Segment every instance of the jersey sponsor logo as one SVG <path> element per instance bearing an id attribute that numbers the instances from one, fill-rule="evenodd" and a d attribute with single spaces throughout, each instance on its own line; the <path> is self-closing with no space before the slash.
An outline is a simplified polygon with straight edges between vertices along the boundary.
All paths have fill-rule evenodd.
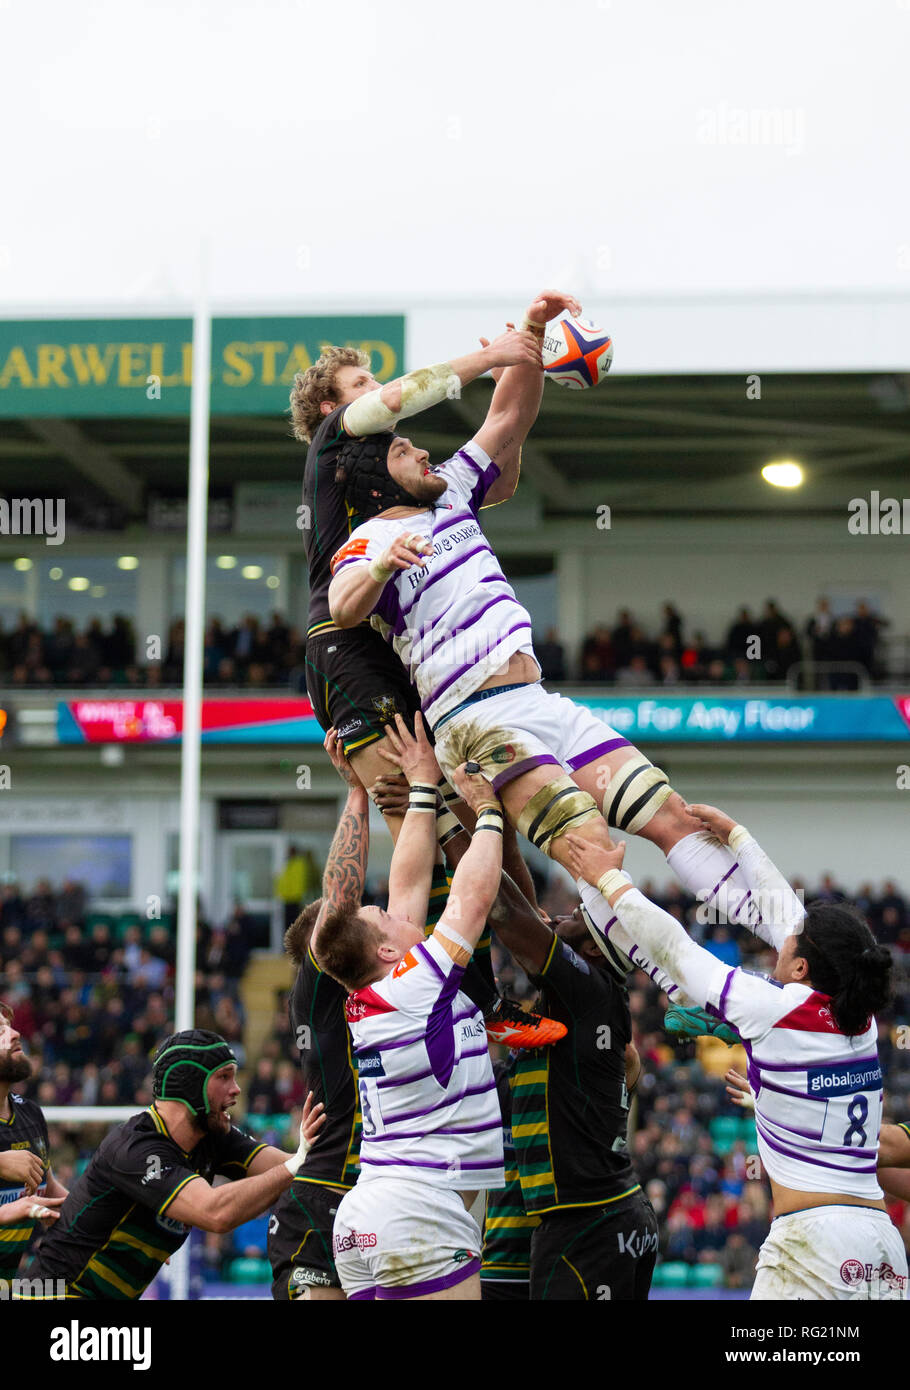
<path id="1" fill-rule="evenodd" d="M 514 761 L 516 754 L 514 746 L 510 744 L 501 745 L 494 749 L 490 756 L 492 762 L 499 764 L 507 764 Z"/>
<path id="2" fill-rule="evenodd" d="M 644 1229 L 640 1231 L 636 1229 L 630 1233 L 622 1232 L 617 1233 L 618 1248 L 620 1254 L 627 1254 L 637 1259 L 650 1252 L 657 1252 L 659 1239 L 658 1232 L 651 1232 Z"/>
<path id="3" fill-rule="evenodd" d="M 419 964 L 419 961 L 412 951 L 409 951 L 406 956 L 402 959 L 394 969 L 392 973 L 394 978 L 399 978 Z"/>
<path id="4" fill-rule="evenodd" d="M 377 1243 L 376 1233 L 370 1232 L 357 1232 L 353 1231 L 347 1236 L 333 1236 L 333 1249 L 336 1254 L 356 1248 L 362 1250 L 375 1247 Z"/>
<path id="5" fill-rule="evenodd" d="M 358 718 L 336 728 L 336 733 L 339 738 L 343 738 L 362 728 L 362 721 Z M 336 650 L 333 648 L 330 650 Z"/>
<path id="6" fill-rule="evenodd" d="M 372 1077 L 385 1076 L 385 1071 L 382 1062 L 381 1053 L 377 1050 L 358 1054 L 357 1063 L 358 1075 L 362 1077 Z"/>
<path id="7" fill-rule="evenodd" d="M 8 1204 L 26 1195 L 25 1186 L 18 1186 L 20 1187 L 8 1188 L 0 1191 L 0 1205 Z"/>
<path id="8" fill-rule="evenodd" d="M 461 1037 L 462 1041 L 467 1041 L 475 1037 L 485 1036 L 486 1026 L 482 1020 L 478 1020 L 474 1022 L 469 1021 L 462 1023 L 461 1030 Z"/>
<path id="9" fill-rule="evenodd" d="M 903 1292 L 908 1282 L 906 1276 L 898 1275 L 889 1262 L 882 1262 L 877 1265 L 852 1258 L 843 1262 L 840 1268 L 840 1277 L 847 1286 L 856 1287 L 861 1284 L 870 1284 L 874 1281 L 884 1283 L 890 1288 Z"/>
<path id="10" fill-rule="evenodd" d="M 452 1259 L 456 1264 L 462 1263 L 476 1257 L 474 1253 L 466 1249 L 460 1249 L 453 1252 Z"/>
<path id="11" fill-rule="evenodd" d="M 857 1066 L 847 1063 L 816 1067 L 807 1069 L 807 1088 L 810 1096 L 837 1096 L 852 1095 L 861 1091 L 882 1089 L 883 1077 L 881 1064 L 877 1062 L 864 1067 Z"/>
<path id="12" fill-rule="evenodd" d="M 330 563 L 330 570 L 333 575 L 337 567 L 346 560 L 353 559 L 365 558 L 369 542 L 367 538 L 349 540 L 335 553 Z"/>
<path id="13" fill-rule="evenodd" d="M 190 1232 L 191 1226 L 185 1224 L 164 1215 L 156 1215 L 156 1224 L 163 1230 L 171 1234 L 180 1235 L 184 1235 Z"/>
<path id="14" fill-rule="evenodd" d="M 304 1287 L 332 1287 L 334 1282 L 331 1276 L 326 1272 L 308 1267 L 298 1266 L 293 1269 L 291 1276 L 291 1282 Z"/>

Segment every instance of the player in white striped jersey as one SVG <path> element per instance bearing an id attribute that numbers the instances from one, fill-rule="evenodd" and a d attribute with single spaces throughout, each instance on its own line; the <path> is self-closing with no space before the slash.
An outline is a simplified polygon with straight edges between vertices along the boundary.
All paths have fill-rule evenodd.
<path id="1" fill-rule="evenodd" d="M 347 629 L 369 618 L 385 632 L 417 687 L 444 773 L 466 760 L 476 761 L 491 781 L 510 821 L 542 851 L 565 865 L 564 833 L 569 828 L 608 844 L 606 822 L 650 840 L 664 852 L 673 871 L 690 890 L 700 887 L 708 904 L 722 894 L 726 919 L 752 924 L 757 914 L 733 854 L 687 813 L 683 799 L 670 788 L 667 777 L 628 741 L 586 708 L 540 687 L 540 669 L 533 652 L 530 615 L 519 603 L 481 529 L 479 512 L 493 497 L 511 496 L 517 478 L 521 445 L 537 415 L 543 374 L 524 365 L 504 369 L 484 424 L 473 439 L 437 469 L 407 438 L 385 434 L 349 441 L 338 454 L 338 476 L 356 528 L 333 558 L 329 603 L 334 624 Z"/>
<path id="2" fill-rule="evenodd" d="M 776 1219 L 760 1253 L 752 1299 L 898 1299 L 906 1296 L 907 1261 L 900 1235 L 889 1220 L 875 1171 L 882 1109 L 882 1075 L 874 1014 L 889 1000 L 891 960 L 859 915 L 839 904 L 802 904 L 746 829 L 713 807 L 692 807 L 709 829 L 733 847 L 754 894 L 773 897 L 779 908 L 774 920 L 765 919 L 758 932 L 779 952 L 771 979 L 728 967 L 690 939 L 680 924 L 641 895 L 621 868 L 624 844 L 607 851 L 571 834 L 566 837 L 587 910 L 602 936 L 622 949 L 635 942 L 696 1002 L 737 1029 L 747 1050 L 761 1160 L 771 1182 Z"/>
<path id="3" fill-rule="evenodd" d="M 368 907 L 327 914 L 318 941 L 320 965 L 351 992 L 346 1008 L 357 1061 L 363 1123 L 358 1182 L 339 1204 L 334 1230 L 334 1253 L 339 1276 L 349 1299 L 480 1299 L 481 1231 L 468 1210 L 479 1189 L 505 1185 L 501 1118 L 481 1013 L 458 986 L 499 888 L 502 860 L 502 811 L 489 784 L 482 776 L 453 772 L 454 785 L 478 818 L 471 844 L 456 871 L 445 911 L 430 938 L 424 941 L 423 926 L 436 846 L 435 762 L 417 715 L 413 740 L 398 715 L 402 767 L 411 785 L 409 808 L 394 851 L 389 883 L 389 911 Z"/>

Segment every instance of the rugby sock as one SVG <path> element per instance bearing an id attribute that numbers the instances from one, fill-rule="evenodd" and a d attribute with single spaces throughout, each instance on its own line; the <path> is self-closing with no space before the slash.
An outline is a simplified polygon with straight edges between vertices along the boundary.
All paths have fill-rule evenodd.
<path id="1" fill-rule="evenodd" d="M 740 869 L 736 854 L 708 831 L 699 831 L 684 837 L 666 853 L 667 862 L 679 880 L 699 900 L 699 920 L 709 923 L 726 922 L 740 924 L 752 930 L 760 918 L 759 905 L 755 902 Z"/>

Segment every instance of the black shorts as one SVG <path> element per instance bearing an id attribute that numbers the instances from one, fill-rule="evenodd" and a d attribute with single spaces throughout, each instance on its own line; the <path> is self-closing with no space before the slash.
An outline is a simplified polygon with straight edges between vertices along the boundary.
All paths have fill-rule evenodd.
<path id="1" fill-rule="evenodd" d="M 307 690 L 317 718 L 323 729 L 336 728 L 341 736 L 345 752 L 350 753 L 382 738 L 385 724 L 394 722 L 395 713 L 402 713 L 411 726 L 414 712 L 420 708 L 419 697 L 398 657 L 379 634 L 366 623 L 350 629 L 332 629 L 309 636 L 306 645 L 306 668 Z"/>
<path id="2" fill-rule="evenodd" d="M 298 1298 L 310 1287 L 341 1288 L 332 1253 L 333 1224 L 336 1211 L 343 1195 L 342 1191 L 307 1181 L 295 1180 L 277 1205 L 269 1221 L 268 1254 L 273 1273 L 272 1298 L 278 1301 L 292 1301 Z"/>
<path id="3" fill-rule="evenodd" d="M 481 1301 L 528 1301 L 530 1296 L 530 1286 L 528 1280 L 501 1280 L 481 1277 Z"/>
<path id="4" fill-rule="evenodd" d="M 613 1205 L 574 1208 L 541 1214 L 541 1224 L 533 1231 L 531 1249 L 531 1301 L 552 1301 L 647 1300 L 657 1255 L 659 1234 L 656 1214 L 644 1193 L 639 1192 Z"/>

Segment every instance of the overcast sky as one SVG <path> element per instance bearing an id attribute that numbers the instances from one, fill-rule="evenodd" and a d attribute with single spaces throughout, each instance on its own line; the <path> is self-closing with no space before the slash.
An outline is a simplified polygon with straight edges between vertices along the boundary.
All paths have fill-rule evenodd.
<path id="1" fill-rule="evenodd" d="M 312 295 L 398 307 L 398 298 L 492 296 L 562 280 L 576 289 L 650 294 L 748 289 L 910 288 L 910 0 L 462 0 L 451 6 L 416 0 L 158 0 L 0 0 L 0 107 L 3 133 L 0 205 L 0 311 L 147 304 L 193 293 L 200 235 L 210 239 L 212 296 L 219 302 L 305 305 Z"/>

